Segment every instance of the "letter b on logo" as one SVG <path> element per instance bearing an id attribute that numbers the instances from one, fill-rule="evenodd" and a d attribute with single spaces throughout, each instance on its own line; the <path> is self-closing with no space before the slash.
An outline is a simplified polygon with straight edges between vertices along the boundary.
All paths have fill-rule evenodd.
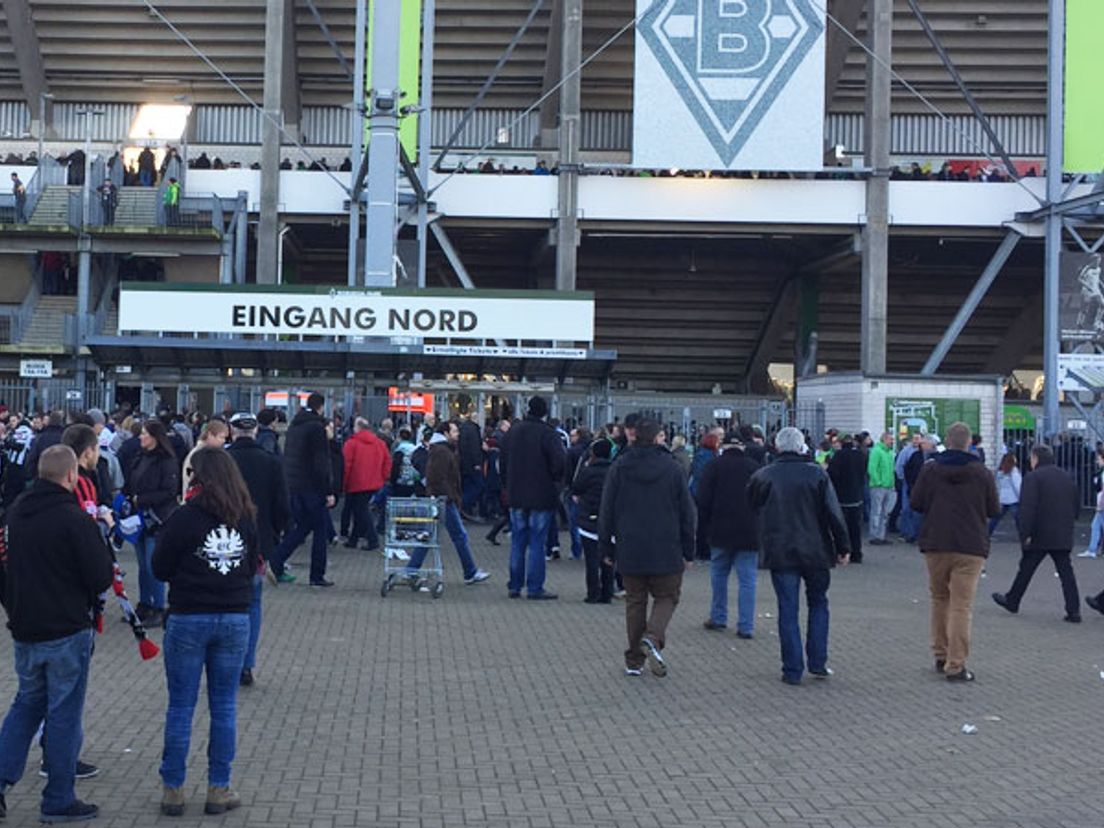
<path id="1" fill-rule="evenodd" d="M 704 72 L 749 73 L 761 67 L 768 58 L 770 46 L 766 25 L 771 13 L 771 0 L 700 0 L 699 69 Z"/>

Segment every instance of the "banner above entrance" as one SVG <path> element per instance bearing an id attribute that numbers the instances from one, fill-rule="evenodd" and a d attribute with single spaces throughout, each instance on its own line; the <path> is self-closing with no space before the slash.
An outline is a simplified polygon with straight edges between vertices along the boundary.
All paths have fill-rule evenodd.
<path id="1" fill-rule="evenodd" d="M 431 339 L 592 342 L 594 338 L 594 299 L 592 293 L 578 292 L 450 290 L 379 290 L 286 288 L 267 286 L 215 286 L 124 283 L 119 294 L 119 333 L 151 332 L 217 334 L 262 334 L 352 337 L 413 337 Z"/>

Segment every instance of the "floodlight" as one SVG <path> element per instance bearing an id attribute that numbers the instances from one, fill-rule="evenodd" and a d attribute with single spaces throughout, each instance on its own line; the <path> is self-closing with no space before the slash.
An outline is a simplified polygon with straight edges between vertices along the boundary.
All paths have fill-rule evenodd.
<path id="1" fill-rule="evenodd" d="M 130 139 L 179 140 L 184 132 L 192 107 L 187 105 L 144 104 L 140 108 L 129 130 Z"/>

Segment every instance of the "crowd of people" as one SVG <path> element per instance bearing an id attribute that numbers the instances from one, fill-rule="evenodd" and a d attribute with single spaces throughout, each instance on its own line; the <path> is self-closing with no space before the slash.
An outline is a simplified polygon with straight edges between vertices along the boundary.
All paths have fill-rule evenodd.
<path id="1" fill-rule="evenodd" d="M 972 604 L 994 529 L 1010 512 L 1024 549 L 1012 587 L 991 597 L 1014 614 L 1040 562 L 1050 556 L 1061 579 L 1067 622 L 1080 622 L 1079 596 L 1070 561 L 1079 502 L 1077 487 L 1045 444 L 1031 447 L 1028 471 L 1007 451 L 994 474 L 986 468 L 981 440 L 962 422 L 949 426 L 943 441 L 918 433 L 898 447 L 896 435 L 841 434 L 831 429 L 821 442 L 791 426 L 770 435 L 750 424 L 710 428 L 693 447 L 650 417 L 632 414 L 593 433 L 582 426 L 564 429 L 541 396 L 530 397 L 524 415 L 481 427 L 470 397 L 458 397 L 455 420 L 426 415 L 420 423 L 327 418 L 325 397 L 314 393 L 288 423 L 273 409 L 216 416 L 58 411 L 31 415 L 0 410 L 1 494 L 5 528 L 0 556 L 0 593 L 12 632 L 19 689 L 0 731 L 0 816 L 6 813 L 5 793 L 21 779 L 31 745 L 41 733 L 43 789 L 40 817 L 47 822 L 90 820 L 99 810 L 76 797 L 75 779 L 96 775 L 97 768 L 81 760 L 81 719 L 95 632 L 103 629 L 106 596 L 114 591 L 147 659 L 157 653 L 145 631 L 161 627 L 168 701 L 161 766 L 163 815 L 180 816 L 187 807 L 183 789 L 199 681 L 206 674 L 210 714 L 206 813 L 221 814 L 242 803 L 231 784 L 238 688 L 252 686 L 262 623 L 262 586 L 295 582 L 290 559 L 310 537 L 309 586 L 322 591 L 334 587 L 326 572 L 332 544 L 368 551 L 380 549 L 389 498 L 436 497 L 466 585 L 481 585 L 493 576 L 475 562 L 467 527 L 491 524 L 489 543 L 510 532 L 507 598 L 547 602 L 559 597 L 546 587 L 547 564 L 560 558 L 560 533 L 567 531 L 571 556 L 585 562 L 581 592 L 589 605 L 625 601 L 624 675 L 668 675 L 668 626 L 680 601 L 684 572 L 700 559 L 709 561 L 711 598 L 704 630 L 728 629 L 730 572 L 737 570 L 737 638 L 755 639 L 757 573 L 768 570 L 777 602 L 782 682 L 800 686 L 805 674 L 828 680 L 829 589 L 833 567 L 863 563 L 864 522 L 871 546 L 886 545 L 892 525 L 925 555 L 931 598 L 930 646 L 936 671 L 950 682 L 968 682 Z M 130 611 L 117 554 L 127 542 L 135 547 L 139 601 Z M 419 547 L 405 559 L 404 576 L 417 588 L 429 548 Z M 809 612 L 804 638 L 798 621 L 802 584 Z M 1104 613 L 1104 593 L 1085 602 Z M 1093 538 L 1099 543 L 1104 519 L 1097 518 Z"/>

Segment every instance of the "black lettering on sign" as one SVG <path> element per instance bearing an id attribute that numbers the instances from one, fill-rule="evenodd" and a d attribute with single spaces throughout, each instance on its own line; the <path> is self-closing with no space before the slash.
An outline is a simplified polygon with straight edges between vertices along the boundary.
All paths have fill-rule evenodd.
<path id="1" fill-rule="evenodd" d="M 326 318 L 323 309 L 319 307 L 316 307 L 311 310 L 307 326 L 312 329 L 317 328 L 326 328 Z"/>
<path id="2" fill-rule="evenodd" d="M 287 327 L 294 328 L 299 328 L 304 325 L 306 318 L 304 309 L 298 306 L 290 306 L 284 310 L 284 323 Z"/>
<path id="3" fill-rule="evenodd" d="M 399 330 L 409 331 L 410 327 L 410 313 L 409 309 L 400 310 L 396 309 L 390 309 L 388 316 L 388 330 Z"/>
<path id="4" fill-rule="evenodd" d="M 354 323 L 357 328 L 363 330 L 370 330 L 375 327 L 376 319 L 373 310 L 370 308 L 363 307 L 356 310 L 354 317 Z"/>
<path id="5" fill-rule="evenodd" d="M 280 316 L 280 311 L 279 307 L 269 307 L 261 305 L 259 309 L 259 327 L 281 327 Z"/>
<path id="6" fill-rule="evenodd" d="M 246 325 L 245 318 L 244 318 L 246 307 L 241 305 L 234 305 L 232 308 L 232 325 L 235 327 L 242 327 Z"/>
<path id="7" fill-rule="evenodd" d="M 342 328 L 347 330 L 350 328 L 352 311 L 349 307 L 343 308 L 333 307 L 330 313 L 330 327 L 335 329 Z"/>
<path id="8" fill-rule="evenodd" d="M 434 313 L 426 309 L 417 311 L 414 315 L 414 325 L 417 330 L 422 331 L 432 330 L 436 323 L 436 318 Z"/>
<path id="9" fill-rule="evenodd" d="M 454 325 L 456 317 L 456 311 L 444 310 L 440 312 L 440 331 L 446 331 L 453 332 L 456 330 Z"/>
<path id="10" fill-rule="evenodd" d="M 469 332 L 475 329 L 478 325 L 478 318 L 476 314 L 469 310 L 461 310 L 458 315 L 459 317 L 459 331 L 464 332 Z"/>

